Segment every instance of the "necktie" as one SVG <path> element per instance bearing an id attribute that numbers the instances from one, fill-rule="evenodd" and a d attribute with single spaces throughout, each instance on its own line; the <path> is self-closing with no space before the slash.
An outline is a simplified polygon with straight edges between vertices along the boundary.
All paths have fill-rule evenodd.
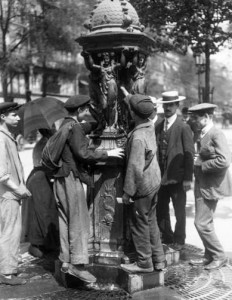
<path id="1" fill-rule="evenodd" d="M 167 119 L 165 119 L 164 127 L 164 131 L 167 132 L 168 128 L 168 125 L 169 123 Z"/>

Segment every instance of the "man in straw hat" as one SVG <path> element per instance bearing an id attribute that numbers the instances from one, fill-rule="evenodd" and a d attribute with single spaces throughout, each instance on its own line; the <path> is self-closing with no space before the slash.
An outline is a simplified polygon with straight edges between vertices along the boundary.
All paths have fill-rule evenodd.
<path id="1" fill-rule="evenodd" d="M 0 151 L 1 155 L 0 164 L 0 283 L 11 285 L 19 285 L 27 283 L 25 279 L 17 277 L 18 259 L 21 231 L 21 219 L 20 208 L 21 200 L 30 196 L 30 192 L 26 188 L 23 176 L 23 169 L 17 150 L 17 143 L 12 135 L 13 129 L 17 127 L 20 118 L 17 113 L 19 106 L 15 103 L 4 102 L 0 104 Z"/>
<path id="2" fill-rule="evenodd" d="M 186 202 L 186 193 L 191 187 L 193 172 L 193 167 L 194 147 L 192 133 L 190 127 L 177 117 L 177 110 L 179 107 L 179 102 L 185 100 L 185 97 L 179 95 L 177 91 L 171 91 L 162 93 L 162 98 L 157 100 L 164 105 L 163 106 L 165 119 L 156 127 L 156 131 L 158 146 L 159 163 L 162 177 L 161 186 L 158 195 L 157 216 L 159 227 L 161 231 L 163 244 L 172 244 L 175 249 L 180 250 L 185 243 L 186 233 L 186 214 L 185 210 Z M 175 231 L 172 230 L 170 218 L 169 208 L 170 198 L 172 201 L 176 218 Z"/>
<path id="3" fill-rule="evenodd" d="M 156 155 L 157 151 L 155 133 L 153 123 L 148 119 L 154 111 L 154 106 L 149 96 L 136 94 L 129 97 L 129 106 L 132 117 L 135 123 L 134 129 L 129 133 L 127 146 L 126 150 L 127 164 L 123 190 L 124 192 L 122 199 L 125 204 L 129 204 L 129 219 L 131 232 L 137 255 L 137 262 L 130 264 L 122 264 L 121 267 L 125 270 L 135 273 L 140 272 L 151 272 L 155 269 L 160 270 L 165 267 L 165 259 L 163 249 L 160 238 L 160 232 L 157 224 L 156 215 L 157 194 L 160 184 L 161 179 L 160 175 L 160 171 Z M 133 203 L 129 200 L 132 199 Z"/>
<path id="4" fill-rule="evenodd" d="M 216 105 L 208 103 L 201 103 L 190 108 L 189 110 L 193 115 L 197 123 L 201 129 L 200 140 L 200 149 L 194 163 L 195 185 L 194 193 L 195 195 L 195 225 L 201 239 L 205 248 L 204 257 L 201 259 L 190 260 L 190 264 L 196 266 L 203 265 L 206 270 L 218 269 L 225 265 L 227 261 L 223 248 L 218 239 L 215 232 L 213 220 L 213 216 L 217 206 L 218 200 L 222 199 L 223 197 L 232 195 L 232 183 L 229 171 L 229 167 L 231 162 L 231 153 L 225 137 L 222 131 L 216 128 L 213 123 L 213 116 Z"/>

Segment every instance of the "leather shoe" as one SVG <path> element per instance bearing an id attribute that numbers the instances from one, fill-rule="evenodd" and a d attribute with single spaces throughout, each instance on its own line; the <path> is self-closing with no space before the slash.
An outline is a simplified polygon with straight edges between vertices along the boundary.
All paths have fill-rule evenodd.
<path id="1" fill-rule="evenodd" d="M 159 271 L 161 271 L 167 267 L 167 262 L 165 261 L 161 262 L 153 262 L 154 270 Z"/>
<path id="2" fill-rule="evenodd" d="M 11 278 L 9 278 L 3 275 L 0 275 L 0 284 L 13 285 L 11 286 L 22 285 L 26 284 L 27 281 L 26 280 L 15 276 L 16 275 L 11 275 Z"/>
<path id="3" fill-rule="evenodd" d="M 30 245 L 28 250 L 29 254 L 35 257 L 42 258 L 44 254 L 40 249 L 39 246 L 31 245 Z"/>
<path id="4" fill-rule="evenodd" d="M 205 266 L 205 269 L 208 270 L 219 269 L 227 264 L 228 260 L 226 257 L 225 259 L 219 260 L 213 260 L 212 262 Z"/>
<path id="5" fill-rule="evenodd" d="M 154 271 L 154 270 L 153 266 L 148 268 L 143 268 L 139 266 L 138 265 L 136 261 L 135 263 L 127 264 L 121 264 L 121 268 L 132 273 L 150 273 Z"/>
<path id="6" fill-rule="evenodd" d="M 204 266 L 210 264 L 212 260 L 211 260 L 207 258 L 202 258 L 198 259 L 191 259 L 189 263 L 190 265 L 197 266 Z"/>
<path id="7" fill-rule="evenodd" d="M 183 249 L 184 248 L 184 244 L 175 243 L 171 245 L 170 246 L 170 247 L 177 251 L 179 251 Z"/>
<path id="8" fill-rule="evenodd" d="M 76 265 L 76 266 L 69 264 L 69 266 L 67 272 L 68 273 L 73 276 L 74 276 L 87 283 L 95 283 L 97 281 L 96 277 L 92 275 L 89 271 L 87 271 L 84 267 Z"/>

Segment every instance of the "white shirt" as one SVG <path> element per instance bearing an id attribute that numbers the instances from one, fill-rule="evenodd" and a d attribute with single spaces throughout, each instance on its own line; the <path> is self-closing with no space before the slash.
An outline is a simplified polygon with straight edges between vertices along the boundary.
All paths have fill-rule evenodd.
<path id="1" fill-rule="evenodd" d="M 165 130 L 166 119 L 168 122 L 167 130 L 171 127 L 176 120 L 177 118 L 177 114 L 175 114 L 173 115 L 171 117 L 167 118 L 165 118 L 164 127 Z"/>

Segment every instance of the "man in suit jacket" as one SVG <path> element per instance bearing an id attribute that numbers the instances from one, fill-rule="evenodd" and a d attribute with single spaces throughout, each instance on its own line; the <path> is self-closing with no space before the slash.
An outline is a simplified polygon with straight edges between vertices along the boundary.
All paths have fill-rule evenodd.
<path id="1" fill-rule="evenodd" d="M 204 103 L 193 106 L 190 110 L 195 117 L 196 121 L 201 128 L 200 143 L 200 148 L 199 153 L 194 162 L 195 186 L 194 192 L 195 194 L 195 225 L 201 239 L 205 248 L 204 258 L 196 260 L 191 260 L 189 264 L 196 265 L 204 265 L 206 270 L 218 269 L 225 265 L 227 261 L 223 248 L 218 239 L 214 230 L 213 215 L 217 206 L 218 200 L 226 196 L 232 196 L 232 183 L 229 171 L 229 167 L 231 162 L 231 153 L 224 135 L 221 130 L 217 129 L 213 123 L 213 116 L 214 110 L 217 106 L 213 104 L 205 103 Z"/>
<path id="2" fill-rule="evenodd" d="M 193 171 L 194 144 L 190 127 L 179 118 L 177 116 L 176 112 L 179 106 L 179 102 L 186 98 L 182 96 L 179 96 L 177 91 L 170 91 L 162 94 L 162 98 L 157 101 L 163 103 L 164 113 L 165 118 L 161 123 L 156 126 L 156 132 L 158 147 L 159 164 L 160 166 L 162 178 L 161 185 L 158 195 L 157 218 L 162 236 L 162 242 L 166 244 L 173 244 L 173 248 L 180 250 L 185 243 L 186 233 L 186 215 L 185 211 L 186 201 L 186 193 L 191 187 Z M 175 230 L 173 231 L 171 227 L 169 208 L 170 198 L 172 201 L 176 218 Z"/>

